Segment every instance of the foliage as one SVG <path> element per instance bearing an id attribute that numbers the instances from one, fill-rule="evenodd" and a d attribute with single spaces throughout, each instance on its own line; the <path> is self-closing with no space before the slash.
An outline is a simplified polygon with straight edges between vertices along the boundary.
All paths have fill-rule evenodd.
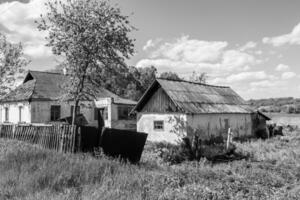
<path id="1" fill-rule="evenodd" d="M 207 77 L 208 79 L 207 73 L 203 72 L 204 73 L 198 73 L 194 71 L 193 72 L 192 74 L 189 78 L 189 80 L 193 82 L 204 83 L 204 85 L 207 81 Z"/>
<path id="2" fill-rule="evenodd" d="M 97 88 L 102 85 L 98 78 L 104 72 L 114 72 L 126 68 L 125 59 L 130 57 L 134 52 L 133 39 L 130 39 L 129 34 L 134 29 L 129 23 L 128 16 L 123 16 L 119 8 L 110 5 L 108 1 L 88 0 L 71 0 L 61 1 L 56 0 L 45 3 L 48 11 L 45 17 L 42 16 L 41 20 L 37 22 L 39 30 L 47 31 L 49 35 L 48 40 L 48 46 L 52 47 L 52 52 L 57 55 L 61 55 L 65 58 L 66 66 L 70 80 L 64 86 L 66 99 L 74 99 L 75 103 L 74 113 L 80 101 L 91 98 L 94 98 L 97 93 Z M 109 78 L 103 76 L 100 78 Z"/>
<path id="3" fill-rule="evenodd" d="M 164 72 L 160 74 L 160 78 L 172 80 L 182 80 L 178 75 L 177 73 L 173 72 Z"/>
<path id="4" fill-rule="evenodd" d="M 237 151 L 250 157 L 250 159 L 231 162 L 214 164 L 206 159 L 202 159 L 198 162 L 187 161 L 177 165 L 169 166 L 158 157 L 151 145 L 146 147 L 142 157 L 142 162 L 138 165 L 132 165 L 105 158 L 96 159 L 87 154 L 62 154 L 46 150 L 20 142 L 0 139 L 0 199 L 6 200 L 11 199 L 23 199 L 34 200 L 47 199 L 51 200 L 66 199 L 81 199 L 85 200 L 92 199 L 162 199 L 166 200 L 173 199 L 300 199 L 300 159 L 300 132 L 289 133 L 285 132 L 285 136 L 273 138 L 269 140 L 260 140 L 243 143 L 236 143 Z"/>
<path id="5" fill-rule="evenodd" d="M 22 43 L 17 44 L 13 44 L 7 41 L 6 36 L 0 33 L 0 97 L 10 90 L 13 86 L 17 78 L 18 74 L 22 73 L 23 69 L 28 63 L 29 61 L 24 58 L 23 52 L 23 48 L 21 44 Z"/>

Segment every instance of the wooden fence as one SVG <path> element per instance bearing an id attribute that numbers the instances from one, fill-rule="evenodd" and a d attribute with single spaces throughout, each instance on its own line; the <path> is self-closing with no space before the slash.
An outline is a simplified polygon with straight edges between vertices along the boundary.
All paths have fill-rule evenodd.
<path id="1" fill-rule="evenodd" d="M 77 126 L 72 127 L 71 125 L 63 125 L 59 124 L 53 125 L 45 125 L 41 126 L 41 125 L 37 126 L 33 125 L 12 125 L 0 124 L 0 138 L 4 138 L 15 139 L 27 142 L 32 144 L 36 144 L 44 148 L 51 149 L 61 152 L 67 152 L 72 153 L 80 150 L 81 134 L 81 128 Z"/>

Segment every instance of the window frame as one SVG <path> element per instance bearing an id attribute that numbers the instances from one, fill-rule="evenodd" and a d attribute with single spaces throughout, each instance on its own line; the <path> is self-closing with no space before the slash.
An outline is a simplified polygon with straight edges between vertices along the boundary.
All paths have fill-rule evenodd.
<path id="1" fill-rule="evenodd" d="M 60 119 L 61 115 L 61 106 L 59 105 L 51 105 L 50 108 L 50 121 L 58 121 L 56 120 Z M 55 112 L 54 108 L 59 108 L 57 112 L 57 109 Z"/>
<path id="2" fill-rule="evenodd" d="M 153 130 L 158 131 L 164 131 L 164 120 L 154 120 L 153 123 Z M 158 123 L 162 123 L 160 125 L 156 124 Z M 158 128 L 159 125 L 161 128 Z"/>

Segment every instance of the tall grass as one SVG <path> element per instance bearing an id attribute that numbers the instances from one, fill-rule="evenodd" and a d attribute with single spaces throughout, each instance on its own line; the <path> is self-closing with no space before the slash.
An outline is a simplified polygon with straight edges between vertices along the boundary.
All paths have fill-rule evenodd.
<path id="1" fill-rule="evenodd" d="M 141 199 L 159 199 L 163 200 L 172 199 L 300 199 L 300 135 L 296 132 L 283 137 L 264 141 L 260 140 L 236 145 L 239 152 L 250 156 L 249 160 L 236 161 L 229 163 L 214 164 L 202 158 L 199 162 L 187 162 L 177 165 L 170 166 L 159 158 L 158 153 L 150 149 L 145 149 L 140 165 L 133 165 L 104 157 L 97 159 L 87 154 L 62 154 L 42 149 L 22 142 L 0 139 L 0 199 L 37 199 L 51 199 L 55 200 L 62 199 Z"/>

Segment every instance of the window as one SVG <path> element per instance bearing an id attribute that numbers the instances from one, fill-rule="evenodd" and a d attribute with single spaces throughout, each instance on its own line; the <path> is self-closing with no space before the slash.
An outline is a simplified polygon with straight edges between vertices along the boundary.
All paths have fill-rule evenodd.
<path id="1" fill-rule="evenodd" d="M 118 119 L 121 120 L 126 120 L 131 119 L 129 115 L 130 111 L 132 110 L 132 106 L 118 106 Z"/>
<path id="2" fill-rule="evenodd" d="M 156 130 L 163 131 L 164 129 L 164 121 L 154 121 L 154 130 Z"/>
<path id="3" fill-rule="evenodd" d="M 53 105 L 52 104 L 51 109 L 50 113 L 51 111 L 50 119 L 51 121 L 55 121 L 59 119 L 60 119 L 60 115 L 61 107 L 58 105 Z"/>
<path id="4" fill-rule="evenodd" d="M 21 106 L 19 106 L 19 122 L 22 122 L 22 113 L 23 107 Z"/>
<path id="5" fill-rule="evenodd" d="M 70 112 L 70 116 L 74 116 L 73 115 L 74 106 L 72 104 Z M 79 115 L 80 113 L 80 106 L 77 106 L 76 113 L 74 114 Z"/>
<path id="6" fill-rule="evenodd" d="M 9 122 L 9 108 L 7 107 L 5 107 L 5 122 Z"/>
<path id="7" fill-rule="evenodd" d="M 98 116 L 99 118 L 98 114 L 98 110 L 100 110 L 101 115 L 104 120 L 108 120 L 108 108 L 106 107 L 104 108 L 95 108 L 94 111 L 94 120 L 98 120 Z"/>

